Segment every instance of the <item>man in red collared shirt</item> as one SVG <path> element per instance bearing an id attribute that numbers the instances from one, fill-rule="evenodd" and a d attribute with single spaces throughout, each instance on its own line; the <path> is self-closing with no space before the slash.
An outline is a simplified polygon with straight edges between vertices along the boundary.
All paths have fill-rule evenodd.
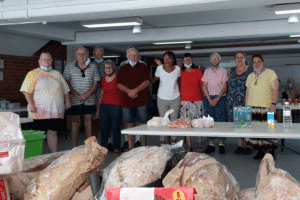
<path id="1" fill-rule="evenodd" d="M 148 102 L 148 88 L 147 88 L 150 83 L 150 72 L 148 68 L 145 64 L 138 62 L 139 57 L 138 50 L 132 47 L 127 50 L 127 54 L 126 56 L 129 62 L 121 67 L 118 72 L 117 86 L 121 91 L 120 98 L 121 96 L 121 102 L 123 117 L 123 122 L 127 128 L 132 128 L 135 124 L 136 117 L 138 121 L 137 126 L 147 123 L 147 109 L 146 105 Z M 133 136 L 128 134 L 128 139 L 129 151 L 133 146 Z M 143 135 L 141 139 L 144 145 Z"/>

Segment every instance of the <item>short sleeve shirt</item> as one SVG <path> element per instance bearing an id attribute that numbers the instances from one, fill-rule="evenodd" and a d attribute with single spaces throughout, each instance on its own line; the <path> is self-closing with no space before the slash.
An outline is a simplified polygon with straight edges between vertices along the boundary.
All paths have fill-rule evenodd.
<path id="1" fill-rule="evenodd" d="M 205 70 L 202 80 L 202 82 L 207 82 L 208 84 L 207 88 L 208 90 L 209 95 L 219 95 L 221 92 L 224 85 L 228 80 L 227 74 L 227 70 L 223 68 L 219 67 L 216 71 L 211 68 Z M 225 92 L 223 96 L 227 96 Z"/>
<path id="2" fill-rule="evenodd" d="M 260 74 L 258 78 L 257 79 L 255 73 L 250 74 L 247 79 L 246 84 L 246 85 L 248 89 L 248 106 L 259 107 L 270 108 L 270 106 L 272 102 L 272 95 L 271 84 L 277 77 L 277 76 L 274 71 L 270 69 L 266 69 L 263 73 Z M 257 82 L 257 85 L 255 85 L 255 82 Z"/>
<path id="3" fill-rule="evenodd" d="M 119 83 L 123 85 L 129 89 L 133 89 L 137 87 L 145 81 L 150 81 L 150 72 L 147 66 L 144 64 L 138 62 L 133 68 L 130 64 L 126 64 L 119 68 L 118 73 L 117 83 Z M 123 108 L 127 108 L 140 107 L 146 105 L 148 102 L 148 87 L 146 87 L 146 88 L 138 93 L 138 97 L 134 99 L 130 98 L 127 93 L 126 93 L 122 91 L 120 93 L 121 101 L 121 105 Z"/>
<path id="4" fill-rule="evenodd" d="M 166 72 L 163 68 L 163 65 L 161 65 L 157 67 L 155 74 L 155 76 L 159 78 L 159 85 L 158 92 L 157 96 L 161 99 L 166 100 L 173 100 L 179 97 L 180 96 L 179 87 L 177 81 L 178 77 L 180 77 L 180 73 L 181 71 L 179 66 L 175 66 L 175 69 L 170 73 Z"/>
<path id="5" fill-rule="evenodd" d="M 202 79 L 203 75 L 200 69 L 198 68 L 194 69 L 190 72 L 185 69 L 184 71 L 181 71 L 181 101 L 192 101 L 190 102 L 199 101 L 203 101 L 203 97 L 200 89 L 203 84 Z"/>
<path id="6" fill-rule="evenodd" d="M 70 81 L 70 83 L 74 89 L 78 94 L 81 94 L 86 92 L 91 89 L 94 83 L 100 81 L 100 78 L 99 73 L 97 67 L 94 63 L 90 63 L 84 70 L 84 73 L 85 77 L 82 76 L 82 73 L 76 61 L 68 63 L 63 74 L 64 78 L 68 81 Z M 84 104 L 85 105 L 95 105 L 96 98 L 96 94 L 94 92 L 92 95 L 88 97 L 85 101 L 81 102 L 77 97 L 71 94 L 70 95 L 70 101 L 72 106 Z"/>
<path id="7" fill-rule="evenodd" d="M 64 95 L 68 93 L 70 90 L 66 82 L 61 74 L 57 71 L 52 69 L 48 72 L 38 68 L 31 71 L 27 74 L 23 83 L 20 90 L 21 92 L 25 92 L 33 94 L 33 98 L 38 113 L 33 113 L 29 111 L 29 118 L 38 119 L 64 118 L 64 110 L 65 112 L 64 103 Z"/>

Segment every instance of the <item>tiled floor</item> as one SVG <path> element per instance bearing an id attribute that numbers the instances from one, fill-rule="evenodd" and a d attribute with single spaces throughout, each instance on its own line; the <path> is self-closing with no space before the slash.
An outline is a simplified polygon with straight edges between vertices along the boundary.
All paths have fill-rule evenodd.
<path id="1" fill-rule="evenodd" d="M 216 148 L 216 152 L 208 155 L 215 157 L 217 161 L 223 163 L 234 176 L 240 185 L 240 189 L 245 189 L 250 188 L 255 186 L 256 179 L 256 175 L 259 169 L 260 161 L 252 158 L 255 154 L 249 155 L 237 155 L 233 154 L 234 149 L 235 150 L 237 143 L 236 139 L 232 138 L 227 138 L 226 145 L 226 154 L 219 155 L 218 151 L 218 147 Z M 281 152 L 280 149 L 277 149 L 277 154 L 276 167 L 287 171 L 296 179 L 300 182 L 300 156 L 295 154 L 288 150 L 284 150 L 284 152 Z M 58 151 L 67 150 L 72 148 L 71 138 L 70 133 L 65 141 L 62 136 L 59 136 L 58 143 Z M 286 140 L 285 142 L 286 146 L 298 151 L 300 151 L 300 140 Z M 147 139 L 148 145 L 155 145 L 160 146 L 158 136 L 148 136 Z M 115 156 L 110 151 L 105 162 L 101 168 L 107 167 L 117 156 Z M 43 154 L 50 153 L 50 149 L 45 141 L 44 146 Z M 81 133 L 79 141 L 79 145 L 83 145 L 85 138 L 84 133 Z M 194 138 L 193 144 L 196 144 L 196 138 Z M 122 136 L 122 145 L 124 141 L 124 136 Z M 100 141 L 100 135 L 99 133 L 98 141 Z M 178 140 L 183 139 L 183 137 L 179 137 Z M 215 144 L 217 145 L 217 139 Z M 206 147 L 206 145 L 203 146 Z"/>

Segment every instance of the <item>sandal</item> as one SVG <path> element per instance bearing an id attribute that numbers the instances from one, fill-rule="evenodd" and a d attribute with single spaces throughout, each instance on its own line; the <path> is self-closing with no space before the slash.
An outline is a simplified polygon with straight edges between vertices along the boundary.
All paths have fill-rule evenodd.
<path id="1" fill-rule="evenodd" d="M 187 152 L 192 152 L 193 150 L 193 148 L 192 147 L 188 147 L 189 148 L 185 149 L 186 152 L 189 153 Z"/>
<path id="2" fill-rule="evenodd" d="M 198 146 L 197 152 L 200 153 L 204 153 L 204 149 L 203 151 L 202 146 Z"/>

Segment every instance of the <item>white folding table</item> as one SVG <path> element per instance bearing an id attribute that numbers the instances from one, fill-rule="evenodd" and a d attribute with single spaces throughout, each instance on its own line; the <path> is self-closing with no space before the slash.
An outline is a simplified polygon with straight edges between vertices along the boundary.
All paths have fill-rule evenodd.
<path id="1" fill-rule="evenodd" d="M 0 112 L 15 112 L 13 113 L 22 112 L 27 112 L 28 111 L 26 106 L 24 107 L 17 108 L 7 109 L 0 109 Z"/>
<path id="2" fill-rule="evenodd" d="M 233 122 L 215 122 L 215 126 L 211 128 L 188 128 L 182 129 L 178 128 L 158 127 L 152 127 L 145 125 L 143 125 L 136 127 L 122 130 L 121 133 L 123 134 L 140 135 L 154 135 L 177 136 L 191 136 L 214 137 L 223 137 L 246 138 L 261 138 L 266 139 L 270 138 L 283 139 L 300 139 L 300 123 L 293 123 L 291 128 L 284 128 L 282 123 L 275 123 L 275 129 L 268 129 L 267 123 L 256 122 L 252 122 L 252 128 L 234 128 Z"/>

